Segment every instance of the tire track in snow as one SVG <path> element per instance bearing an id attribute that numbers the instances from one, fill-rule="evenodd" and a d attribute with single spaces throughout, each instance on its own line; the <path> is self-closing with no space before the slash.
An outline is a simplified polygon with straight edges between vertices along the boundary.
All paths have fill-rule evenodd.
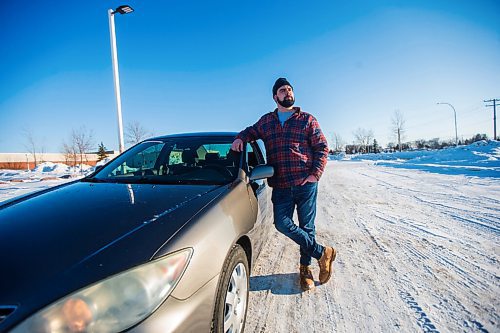
<path id="1" fill-rule="evenodd" d="M 435 333 L 439 333 L 439 332 L 423 310 L 418 304 L 415 299 L 411 295 L 411 294 L 405 291 L 400 290 L 399 293 L 400 296 L 409 308 L 414 311 L 417 317 L 417 321 L 419 326 L 421 327 L 424 332 Z"/>
<path id="2" fill-rule="evenodd" d="M 496 274 L 492 273 L 483 269 L 478 265 L 471 264 L 465 272 L 464 274 L 467 276 L 473 276 L 474 279 L 467 277 L 473 284 L 477 285 L 477 281 L 479 284 L 483 284 L 483 281 L 487 280 L 491 289 L 491 282 L 495 281 L 498 289 L 498 278 Z M 449 239 L 449 241 L 454 240 L 460 240 L 460 238 L 453 237 L 453 229 L 448 229 L 451 233 L 451 238 L 444 236 L 444 237 L 432 232 L 425 228 L 416 227 L 412 233 L 415 237 L 415 238 L 419 236 L 419 231 L 424 232 L 430 235 L 435 237 L 439 237 L 445 240 Z M 488 254 L 481 251 L 477 251 L 475 248 L 471 247 L 469 243 L 461 241 L 460 244 L 463 244 L 465 248 L 470 249 L 481 257 L 488 259 L 488 261 L 494 264 L 498 262 L 495 258 Z M 378 218 L 391 225 L 397 224 L 402 221 L 405 219 L 396 219 L 392 216 L 388 218 L 379 215 Z M 420 261 L 427 260 L 431 257 L 421 255 L 416 251 L 412 250 L 413 246 L 411 246 L 412 248 L 406 247 L 409 254 L 413 253 L 413 255 L 420 257 Z M 457 261 L 459 262 L 464 259 L 452 254 L 451 259 L 447 259 L 441 255 L 441 259 L 445 258 L 445 262 L 452 262 Z M 389 190 L 392 186 L 392 188 L 398 190 L 402 187 L 394 187 L 388 182 L 382 182 L 383 188 Z M 485 205 L 478 201 L 477 204 L 473 198 L 471 201 L 469 197 L 469 203 L 472 202 L 476 208 Z M 429 267 L 428 265 L 423 265 L 428 272 L 435 278 L 436 276 Z M 421 262 L 412 260 L 413 263 L 418 267 L 417 265 L 421 265 Z M 477 274 L 481 277 L 485 276 L 487 279 L 476 279 L 478 278 Z M 430 192 L 426 195 L 432 195 L 434 192 Z M 467 198 L 466 196 L 461 196 L 460 199 Z M 452 186 L 446 186 L 451 189 L 455 188 Z M 439 195 L 445 196 L 445 193 L 440 193 Z M 469 316 L 470 312 L 464 310 Z M 411 223 L 407 223 L 407 226 L 410 227 Z M 459 202 L 454 200 L 450 200 L 453 202 Z M 434 259 L 434 254 L 430 256 Z M 406 196 L 409 198 L 412 196 L 408 195 Z M 439 266 L 439 258 L 437 262 Z M 411 191 L 412 194 L 416 191 Z M 448 197 L 453 197 L 448 194 Z M 407 193 L 410 191 L 404 191 Z M 397 193 L 403 195 L 403 193 Z M 472 260 L 471 263 L 475 263 Z M 475 320 L 470 321 L 474 322 Z"/>

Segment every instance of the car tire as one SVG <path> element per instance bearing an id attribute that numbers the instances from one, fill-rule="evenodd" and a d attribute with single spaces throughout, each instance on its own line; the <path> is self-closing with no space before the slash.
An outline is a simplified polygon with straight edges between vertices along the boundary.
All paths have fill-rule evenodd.
<path id="1" fill-rule="evenodd" d="M 249 273 L 248 260 L 245 252 L 241 246 L 237 244 L 234 245 L 226 259 L 220 279 L 219 286 L 217 292 L 215 308 L 211 331 L 217 333 L 225 333 L 229 332 L 238 333 L 242 333 L 244 329 L 248 304 L 249 288 Z"/>

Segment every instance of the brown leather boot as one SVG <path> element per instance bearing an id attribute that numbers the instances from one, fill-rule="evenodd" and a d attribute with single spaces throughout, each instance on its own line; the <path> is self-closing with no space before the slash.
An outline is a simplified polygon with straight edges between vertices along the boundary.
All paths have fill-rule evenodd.
<path id="1" fill-rule="evenodd" d="M 319 281 L 322 285 L 323 284 L 329 281 L 333 271 L 332 266 L 337 254 L 335 249 L 331 247 L 325 247 L 324 250 L 322 257 L 318 260 L 319 268 L 320 266 Z"/>
<path id="2" fill-rule="evenodd" d="M 300 284 L 301 288 L 303 291 L 307 291 L 313 289 L 315 286 L 312 273 L 310 267 L 304 265 L 300 265 Z"/>

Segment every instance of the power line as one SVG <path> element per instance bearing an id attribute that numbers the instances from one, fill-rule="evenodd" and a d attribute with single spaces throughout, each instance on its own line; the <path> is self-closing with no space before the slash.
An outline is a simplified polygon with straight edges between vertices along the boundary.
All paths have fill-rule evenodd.
<path id="1" fill-rule="evenodd" d="M 434 117 L 424 117 L 424 115 L 431 114 L 431 112 L 433 116 L 437 115 L 435 111 L 430 111 L 427 113 L 418 115 L 418 116 L 406 118 L 406 124 L 411 123 L 411 125 L 405 127 L 405 129 L 409 129 L 425 127 L 425 126 L 438 123 L 441 121 L 447 120 L 451 117 L 447 116 L 442 116 L 437 118 L 431 119 Z M 463 120 L 468 115 L 473 115 L 480 109 L 485 106 L 478 106 L 474 107 L 472 105 L 462 109 L 467 111 L 457 112 L 457 117 L 459 117 L 459 120 Z M 417 119 L 421 120 L 423 118 L 428 120 L 421 122 L 409 122 L 408 119 L 412 120 L 413 119 Z"/>
<path id="2" fill-rule="evenodd" d="M 483 106 L 478 106 L 472 109 L 468 109 L 467 107 L 468 111 L 464 111 L 460 112 L 460 114 L 459 115 L 463 117 L 463 115 L 473 114 L 477 112 L 475 111 L 479 111 L 478 110 L 483 108 Z"/>
<path id="3" fill-rule="evenodd" d="M 497 138 L 496 125 L 496 106 L 498 101 L 499 103 L 500 99 L 491 99 L 489 100 L 484 100 L 484 103 L 494 103 L 491 105 L 486 105 L 486 107 L 489 107 L 493 106 L 493 112 L 494 134 L 494 140 L 498 139 Z"/>
<path id="4" fill-rule="evenodd" d="M 413 124 L 409 126 L 405 126 L 405 129 L 420 128 L 426 126 L 426 125 L 435 124 L 440 121 L 445 120 L 450 118 L 448 116 L 444 116 L 436 119 L 427 121 L 423 123 L 421 123 Z"/>
<path id="5" fill-rule="evenodd" d="M 482 120 L 480 121 L 475 122 L 471 123 L 468 123 L 468 125 L 474 125 L 485 124 L 489 122 L 489 120 Z"/>

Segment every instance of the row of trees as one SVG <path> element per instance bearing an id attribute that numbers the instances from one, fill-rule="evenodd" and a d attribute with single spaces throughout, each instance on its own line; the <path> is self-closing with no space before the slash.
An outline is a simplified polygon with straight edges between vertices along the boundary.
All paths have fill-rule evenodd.
<path id="1" fill-rule="evenodd" d="M 96 151 L 94 135 L 92 130 L 83 126 L 77 129 L 72 129 L 67 140 L 64 140 L 61 147 L 61 153 L 64 154 L 66 164 L 71 165 L 82 164 L 87 161 L 86 154 Z M 44 162 L 43 157 L 45 150 L 45 146 L 36 139 L 32 130 L 24 129 L 23 134 L 25 138 L 25 147 L 34 161 L 35 167 L 41 162 Z M 153 133 L 144 128 L 138 121 L 128 123 L 125 129 L 125 140 L 128 145 L 133 145 L 153 135 Z M 108 156 L 107 150 L 102 141 L 97 147 L 98 159 L 100 161 Z"/>
<path id="2" fill-rule="evenodd" d="M 336 153 L 345 152 L 349 154 L 358 153 L 375 153 L 380 152 L 381 148 L 378 144 L 377 140 L 374 137 L 374 132 L 370 129 L 358 128 L 353 132 L 354 142 L 350 145 L 345 143 L 345 142 L 338 133 L 334 133 L 332 137 L 332 146 L 331 153 Z M 397 146 L 400 150 L 403 149 L 402 140 L 404 140 L 405 128 L 405 120 L 403 115 L 400 110 L 396 110 L 391 119 L 391 136 L 396 139 L 398 143 Z"/>
<path id="3" fill-rule="evenodd" d="M 409 145 L 409 148 L 426 149 L 440 149 L 452 146 L 455 146 L 455 140 L 441 140 L 438 138 L 434 138 L 430 140 L 421 139 L 410 143 L 406 143 Z M 458 145 L 468 145 L 472 143 L 484 140 L 488 140 L 488 136 L 485 134 L 476 134 L 470 138 L 463 140 L 463 139 L 458 141 Z"/>
<path id="4" fill-rule="evenodd" d="M 406 122 L 404 116 L 399 109 L 395 111 L 391 119 L 391 125 L 390 130 L 391 136 L 394 142 L 389 142 L 385 151 L 392 152 L 413 149 L 440 149 L 455 145 L 455 140 L 442 140 L 439 138 L 434 138 L 429 140 L 421 139 L 410 142 L 404 142 L 406 130 Z M 348 144 L 342 139 L 338 133 L 333 133 L 330 153 L 337 153 L 344 152 L 348 154 L 363 153 L 379 153 L 382 149 L 374 137 L 373 130 L 359 128 L 353 132 L 354 140 L 352 144 Z M 477 141 L 489 139 L 485 134 L 477 134 L 468 139 L 459 140 L 458 145 L 467 145 Z"/>
<path id="5" fill-rule="evenodd" d="M 363 140 L 357 139 L 358 144 L 354 143 L 350 145 L 346 144 L 340 145 L 337 137 L 333 138 L 334 143 L 333 148 L 330 152 L 331 154 L 343 152 L 348 154 L 367 153 L 378 153 L 382 151 L 387 152 L 403 151 L 417 149 L 441 149 L 455 146 L 455 140 L 442 140 L 439 138 L 434 138 L 429 140 L 421 139 L 413 141 L 403 142 L 397 144 L 392 142 L 388 143 L 387 147 L 383 149 L 379 146 L 377 140 L 367 141 L 368 135 L 363 138 Z M 476 134 L 470 138 L 463 140 L 464 139 L 458 141 L 458 145 L 467 145 L 479 141 L 488 140 L 488 136 L 485 134 Z"/>
<path id="6" fill-rule="evenodd" d="M 455 146 L 455 140 L 443 140 L 439 138 L 434 138 L 429 140 L 421 139 L 413 141 L 401 143 L 401 150 L 418 149 L 441 149 Z M 485 134 L 476 134 L 470 138 L 464 139 L 458 141 L 458 145 L 468 145 L 475 142 L 484 140 L 488 140 L 488 136 Z M 400 150 L 400 147 L 396 144 L 392 142 L 388 144 L 387 151 L 395 151 Z"/>

